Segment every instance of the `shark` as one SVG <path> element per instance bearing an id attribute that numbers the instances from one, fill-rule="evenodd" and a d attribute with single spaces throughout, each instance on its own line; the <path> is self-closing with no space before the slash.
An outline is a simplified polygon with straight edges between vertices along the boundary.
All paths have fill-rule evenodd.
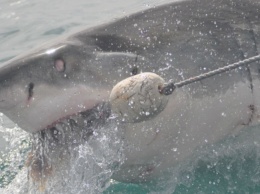
<path id="1" fill-rule="evenodd" d="M 28 157 L 28 165 L 30 177 L 35 181 L 48 181 L 48 177 L 54 176 L 64 169 L 61 164 L 73 155 L 60 154 L 72 147 L 76 147 L 94 138 L 95 129 L 100 125 L 107 126 L 111 115 L 109 103 L 109 95 L 114 85 L 126 78 L 144 72 L 154 72 L 166 80 L 172 80 L 176 82 L 259 54 L 260 46 L 260 2 L 256 0 L 180 0 L 129 15 L 109 23 L 77 32 L 64 38 L 52 41 L 38 48 L 16 57 L 0 65 L 0 111 L 13 121 L 22 129 L 32 134 L 33 150 Z M 177 89 L 170 95 L 168 103 L 162 112 L 155 117 L 142 122 L 130 123 L 117 123 L 118 129 L 122 134 L 121 140 L 127 145 L 124 149 L 125 160 L 110 177 L 121 182 L 143 183 L 161 177 L 166 171 L 190 157 L 198 147 L 216 143 L 228 136 L 234 136 L 244 131 L 247 126 L 259 125 L 260 117 L 260 66 L 257 61 L 248 66 L 242 67 Z M 43 146 L 48 147 L 43 154 L 40 150 Z"/>

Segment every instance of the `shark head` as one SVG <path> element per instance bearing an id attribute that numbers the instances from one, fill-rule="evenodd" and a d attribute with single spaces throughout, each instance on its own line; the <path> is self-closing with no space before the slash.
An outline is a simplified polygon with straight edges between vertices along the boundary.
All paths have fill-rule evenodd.
<path id="1" fill-rule="evenodd" d="M 72 41 L 65 41 L 49 46 L 45 46 L 37 50 L 5 63 L 0 66 L 0 110 L 23 129 L 29 132 L 36 132 L 51 127 L 63 119 L 75 114 L 89 110 L 99 104 L 108 100 L 110 91 L 117 82 L 129 76 L 138 72 L 137 66 L 139 58 L 136 54 L 119 52 L 105 52 L 101 50 L 97 46 L 84 44 L 77 39 Z"/>

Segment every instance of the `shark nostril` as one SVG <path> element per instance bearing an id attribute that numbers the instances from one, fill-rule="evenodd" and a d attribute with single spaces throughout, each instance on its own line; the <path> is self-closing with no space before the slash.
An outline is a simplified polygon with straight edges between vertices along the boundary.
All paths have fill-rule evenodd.
<path id="1" fill-rule="evenodd" d="M 28 100 L 30 100 L 33 96 L 34 83 L 30 82 L 28 85 Z"/>

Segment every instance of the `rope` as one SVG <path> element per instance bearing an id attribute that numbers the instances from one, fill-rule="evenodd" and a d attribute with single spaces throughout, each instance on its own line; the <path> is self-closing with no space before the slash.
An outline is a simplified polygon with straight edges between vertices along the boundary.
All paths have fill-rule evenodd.
<path id="1" fill-rule="evenodd" d="M 160 93 L 165 95 L 169 95 L 172 94 L 175 89 L 201 80 L 211 77 L 215 75 L 220 74 L 224 72 L 232 70 L 237 68 L 251 63 L 260 60 L 260 55 L 255 55 L 257 56 L 251 57 L 246 59 L 229 65 L 219 68 L 197 76 L 193 77 L 187 79 L 176 83 L 170 82 L 161 89 L 160 88 Z"/>

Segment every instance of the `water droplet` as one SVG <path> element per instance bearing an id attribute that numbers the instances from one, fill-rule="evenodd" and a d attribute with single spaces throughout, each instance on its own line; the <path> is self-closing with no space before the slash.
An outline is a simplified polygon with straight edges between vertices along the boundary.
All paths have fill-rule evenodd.
<path id="1" fill-rule="evenodd" d="M 222 111 L 221 116 L 226 117 L 227 116 L 225 112 L 223 112 Z"/>

